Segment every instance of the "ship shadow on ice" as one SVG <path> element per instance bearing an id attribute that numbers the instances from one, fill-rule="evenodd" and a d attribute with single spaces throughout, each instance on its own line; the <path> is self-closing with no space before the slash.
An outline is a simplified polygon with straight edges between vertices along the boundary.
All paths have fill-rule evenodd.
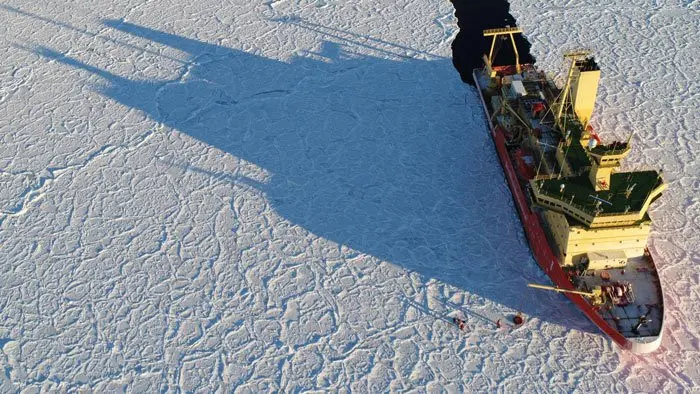
<path id="1" fill-rule="evenodd" d="M 101 77 L 105 85 L 98 88 L 100 93 L 223 152 L 257 165 L 272 174 L 267 184 L 210 169 L 187 166 L 188 170 L 226 182 L 241 182 L 262 191 L 276 213 L 314 234 L 420 274 L 427 281 L 432 278 L 539 319 L 575 329 L 594 332 L 593 326 L 561 295 L 538 292 L 525 286 L 528 281 L 547 282 L 529 252 L 479 107 L 467 109 L 459 97 L 443 94 L 454 89 L 455 79 L 446 59 L 331 29 L 293 19 L 278 21 L 315 31 L 326 38 L 319 49 L 294 56 L 288 61 L 279 61 L 238 50 L 215 45 L 121 21 L 107 20 L 105 25 L 126 34 L 186 52 L 192 58 L 182 75 L 174 80 L 137 80 L 111 73 L 48 48 L 37 49 L 40 55 Z M 376 56 L 352 54 L 345 48 L 353 45 L 376 46 Z"/>

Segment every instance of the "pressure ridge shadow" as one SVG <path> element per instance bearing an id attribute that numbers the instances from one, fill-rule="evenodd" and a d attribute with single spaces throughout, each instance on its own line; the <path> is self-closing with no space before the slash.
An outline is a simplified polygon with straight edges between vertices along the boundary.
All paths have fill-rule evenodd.
<path id="1" fill-rule="evenodd" d="M 106 25 L 125 33 L 186 52 L 193 57 L 185 76 L 172 81 L 139 81 L 116 75 L 44 47 L 39 53 L 67 65 L 94 73 L 107 82 L 100 92 L 122 104 L 143 111 L 156 120 L 220 150 L 260 166 L 273 174 L 269 183 L 245 182 L 263 191 L 277 213 L 314 234 L 351 247 L 425 276 L 453 285 L 541 319 L 589 331 L 590 325 L 559 296 L 544 296 L 526 287 L 521 272 L 538 272 L 528 254 L 516 253 L 506 247 L 523 240 L 502 237 L 504 226 L 518 226 L 515 216 L 502 220 L 504 210 L 512 210 L 504 193 L 500 171 L 496 180 L 477 173 L 484 166 L 498 166 L 492 145 L 480 120 L 477 130 L 445 130 L 446 119 L 460 119 L 459 111 L 466 111 L 462 103 L 434 104 L 446 99 L 443 93 L 455 80 L 445 77 L 445 63 L 451 60 L 432 56 L 432 61 L 403 57 L 377 41 L 379 57 L 351 55 L 342 46 L 354 37 L 337 30 L 308 25 L 343 43 L 325 41 L 320 50 L 283 62 L 119 21 L 105 21 Z M 219 173 L 204 169 L 191 169 L 223 181 L 239 182 L 239 175 Z M 357 36 L 357 41 L 366 44 L 372 41 Z M 299 19 L 279 22 L 303 24 Z M 528 301 L 540 298 L 540 306 Z"/>

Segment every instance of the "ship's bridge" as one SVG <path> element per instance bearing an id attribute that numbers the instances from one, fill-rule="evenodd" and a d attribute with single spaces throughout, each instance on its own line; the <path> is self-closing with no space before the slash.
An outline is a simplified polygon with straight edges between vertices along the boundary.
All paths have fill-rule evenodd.
<path id="1" fill-rule="evenodd" d="M 591 228 L 630 225 L 644 220 L 649 205 L 665 190 L 666 186 L 659 172 L 653 170 L 624 173 L 616 173 L 611 175 L 609 189 L 596 191 L 591 184 L 589 177 L 585 174 L 573 177 L 531 180 L 530 184 L 535 202 L 541 206 L 564 214 Z"/>

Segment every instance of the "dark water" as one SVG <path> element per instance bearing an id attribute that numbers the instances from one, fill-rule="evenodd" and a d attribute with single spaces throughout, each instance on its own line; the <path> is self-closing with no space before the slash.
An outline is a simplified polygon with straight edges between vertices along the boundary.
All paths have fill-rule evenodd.
<path id="1" fill-rule="evenodd" d="M 488 53 L 491 43 L 491 38 L 483 37 L 482 31 L 486 29 L 499 28 L 507 26 L 517 26 L 516 20 L 509 12 L 509 3 L 505 1 L 459 0 L 452 0 L 460 31 L 452 44 L 453 54 L 453 63 L 465 83 L 473 84 L 472 75 L 472 69 L 483 66 L 482 54 Z M 509 38 L 505 40 L 498 39 L 494 52 L 496 53 L 494 65 L 514 64 L 515 58 Z M 519 54 L 521 64 L 532 63 L 536 60 L 528 53 L 531 45 L 522 35 L 518 34 L 515 39 Z"/>

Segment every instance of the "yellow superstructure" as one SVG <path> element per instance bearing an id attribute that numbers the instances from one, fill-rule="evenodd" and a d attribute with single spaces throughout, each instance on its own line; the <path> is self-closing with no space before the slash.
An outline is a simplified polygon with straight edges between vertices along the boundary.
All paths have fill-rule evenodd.
<path id="1" fill-rule="evenodd" d="M 591 228 L 578 224 L 572 224 L 565 215 L 548 209 L 543 215 L 558 250 L 560 260 L 565 267 L 582 262 L 582 259 L 592 260 L 591 256 L 595 253 L 607 254 L 616 258 L 622 253 L 627 257 L 633 257 L 642 255 L 651 229 L 651 220 L 647 219 L 633 225 L 623 225 L 614 227 L 598 228 Z M 609 263 L 610 268 L 617 264 Z"/>
<path id="2" fill-rule="evenodd" d="M 587 125 L 592 115 L 597 95 L 598 84 L 600 79 L 600 70 L 593 64 L 588 64 L 580 62 L 573 77 L 572 88 L 572 99 L 574 110 L 582 124 Z"/>
<path id="3" fill-rule="evenodd" d="M 589 155 L 592 159 L 591 168 L 589 172 L 589 179 L 595 191 L 608 190 L 611 183 L 611 176 L 614 170 L 619 166 L 621 161 L 631 150 L 628 143 L 624 148 L 620 149 L 619 152 L 608 152 L 604 155 L 598 155 L 589 151 Z"/>
<path id="4" fill-rule="evenodd" d="M 658 171 L 619 172 L 620 163 L 631 151 L 630 141 L 599 145 L 599 139 L 585 128 L 593 111 L 600 74 L 599 68 L 586 51 L 566 53 L 565 58 L 572 60 L 567 82 L 554 106 L 557 111 L 555 121 L 562 138 L 554 153 L 558 171 L 538 176 L 530 181 L 531 196 L 537 205 L 544 208 L 542 214 L 562 264 L 566 266 L 583 263 L 592 269 L 620 268 L 625 266 L 627 259 L 643 255 L 652 226 L 647 212 L 649 205 L 667 188 Z M 529 144 L 537 149 L 537 140 L 531 137 Z"/>

